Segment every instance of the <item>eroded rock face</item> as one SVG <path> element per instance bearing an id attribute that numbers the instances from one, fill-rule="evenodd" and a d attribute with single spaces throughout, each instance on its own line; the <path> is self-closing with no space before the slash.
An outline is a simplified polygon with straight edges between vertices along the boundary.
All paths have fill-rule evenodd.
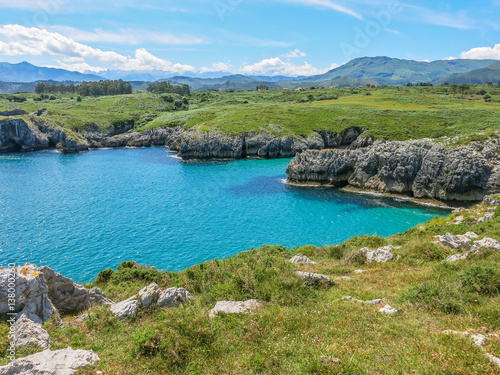
<path id="1" fill-rule="evenodd" d="M 113 302 L 105 296 L 100 288 L 96 287 L 90 290 L 68 278 L 61 275 L 48 267 L 44 266 L 39 269 L 43 274 L 47 282 L 49 295 L 51 301 L 60 312 L 71 313 L 76 313 L 89 308 L 95 305 L 111 305 Z"/>
<path id="2" fill-rule="evenodd" d="M 455 148 L 449 147 L 429 139 L 401 142 L 376 142 L 371 146 L 354 150 L 339 149 L 318 151 L 310 150 L 296 156 L 289 165 L 287 172 L 290 182 L 308 182 L 341 186 L 349 185 L 358 188 L 374 190 L 382 192 L 412 195 L 418 198 L 431 198 L 443 200 L 481 200 L 487 194 L 500 192 L 500 160 L 497 152 L 500 148 L 500 140 L 495 138 L 483 143 L 473 142 L 466 146 Z"/>
<path id="3" fill-rule="evenodd" d="M 261 305 L 258 300 L 252 299 L 254 300 L 240 301 L 221 301 L 217 302 L 214 308 L 210 312 L 210 317 L 213 318 L 218 316 L 222 314 L 239 314 L 241 313 L 248 314 L 258 309 Z"/>
<path id="4" fill-rule="evenodd" d="M 32 125 L 27 123 L 24 119 L 12 119 L 10 120 L 0 120 L 0 152 L 23 151 L 28 151 L 44 149 L 49 146 L 49 141 L 47 137 Z"/>
<path id="5" fill-rule="evenodd" d="M 15 268 L 15 277 L 11 274 L 10 269 L 0 268 L 0 313 L 10 312 L 8 303 L 9 295 L 9 283 L 14 277 L 16 287 L 14 312 L 18 312 L 18 317 L 25 316 L 35 322 L 41 324 L 49 320 L 54 314 L 58 315 L 58 311 L 72 313 L 81 311 L 95 305 L 113 303 L 102 292 L 99 288 L 88 289 L 59 274 L 47 267 L 39 267 L 29 264 Z"/>
<path id="6" fill-rule="evenodd" d="M 14 275 L 7 268 L 0 268 L 0 313 L 18 312 L 17 319 L 24 315 L 33 321 L 41 324 L 49 320 L 53 314 L 57 314 L 57 310 L 50 300 L 48 287 L 44 276 L 36 266 L 28 264 L 22 267 L 16 267 Z M 10 311 L 9 300 L 9 283 L 15 279 L 15 300 L 14 311 Z"/>
<path id="7" fill-rule="evenodd" d="M 143 307 L 149 307 L 149 306 L 157 301 L 159 296 L 161 292 L 161 290 L 157 284 L 156 283 L 152 283 L 139 291 L 138 295 L 140 302 Z"/>
<path id="8" fill-rule="evenodd" d="M 55 351 L 48 350 L 23 358 L 17 359 L 5 366 L 0 367 L 0 375 L 70 375 L 75 374 L 78 369 L 95 363 L 101 359 L 91 350 L 75 350 L 68 348 Z"/>

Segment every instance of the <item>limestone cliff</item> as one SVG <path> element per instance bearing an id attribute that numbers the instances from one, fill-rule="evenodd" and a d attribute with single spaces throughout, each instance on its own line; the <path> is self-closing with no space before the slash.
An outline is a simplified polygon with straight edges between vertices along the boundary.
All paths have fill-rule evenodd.
<path id="1" fill-rule="evenodd" d="M 500 192 L 500 160 L 499 155 L 500 141 L 497 137 L 482 143 L 473 142 L 465 146 L 454 147 L 430 139 L 416 141 L 396 142 L 378 142 L 371 146 L 354 150 L 339 149 L 318 151 L 310 150 L 296 156 L 287 169 L 287 175 L 291 182 L 328 184 L 339 187 L 348 185 L 354 187 L 388 193 L 406 194 L 419 198 L 430 198 L 442 200 L 481 200 L 485 195 Z"/>

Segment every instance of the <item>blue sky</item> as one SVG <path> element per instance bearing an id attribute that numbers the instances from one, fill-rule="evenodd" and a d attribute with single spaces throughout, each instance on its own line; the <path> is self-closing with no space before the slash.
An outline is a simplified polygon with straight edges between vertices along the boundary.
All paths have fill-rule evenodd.
<path id="1" fill-rule="evenodd" d="M 322 73 L 355 57 L 383 55 L 405 59 L 424 60 L 435 60 L 447 58 L 500 58 L 500 0 L 486 0 L 477 2 L 458 0 L 453 1 L 307 0 L 227 0 L 140 1 L 124 0 L 119 1 L 89 0 L 77 2 L 70 0 L 0 0 L 0 61 L 15 62 L 28 61 L 37 65 L 60 67 L 72 70 L 98 72 L 104 69 L 140 71 L 162 70 L 168 73 L 181 73 L 218 71 L 249 74 L 305 75 Z"/>

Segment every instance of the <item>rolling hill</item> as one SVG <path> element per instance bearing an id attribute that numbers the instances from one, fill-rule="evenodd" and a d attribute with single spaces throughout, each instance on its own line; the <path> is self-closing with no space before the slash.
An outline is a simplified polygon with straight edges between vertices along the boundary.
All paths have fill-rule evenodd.
<path id="1" fill-rule="evenodd" d="M 483 68 L 474 70 L 469 72 L 460 74 L 456 73 L 446 77 L 440 79 L 435 83 L 440 84 L 446 82 L 453 84 L 483 84 L 487 82 L 498 83 L 500 80 L 500 60 L 494 63 Z"/>
<path id="2" fill-rule="evenodd" d="M 104 78 L 93 74 L 84 74 L 67 70 L 54 68 L 38 67 L 27 62 L 23 62 L 16 64 L 12 64 L 4 62 L 0 64 L 0 81 L 13 83 L 22 82 L 33 82 L 42 80 L 65 81 L 73 81 L 77 82 L 88 81 L 98 81 Z"/>

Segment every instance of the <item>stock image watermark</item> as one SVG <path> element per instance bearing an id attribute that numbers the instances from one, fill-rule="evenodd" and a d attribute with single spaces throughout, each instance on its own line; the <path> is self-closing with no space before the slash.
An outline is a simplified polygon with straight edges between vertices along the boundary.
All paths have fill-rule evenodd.
<path id="1" fill-rule="evenodd" d="M 221 21 L 224 21 L 226 14 L 233 12 L 243 1 L 244 0 L 215 0 L 213 4 L 215 11 L 219 17 Z"/>
<path id="2" fill-rule="evenodd" d="M 370 11 L 371 19 L 366 22 L 364 28 L 356 27 L 354 28 L 355 34 L 352 43 L 341 42 L 340 48 L 346 60 L 349 61 L 361 53 L 363 49 L 367 48 L 371 43 L 373 39 L 378 37 L 384 30 L 388 31 L 387 27 L 391 24 L 394 16 L 402 12 L 405 6 L 399 1 L 389 1 L 384 9 L 377 11 Z"/>
<path id="3" fill-rule="evenodd" d="M 7 321 L 10 326 L 8 337 L 9 339 L 9 347 L 7 351 L 7 357 L 12 361 L 16 359 L 16 349 L 15 345 L 16 337 L 16 333 L 15 324 L 17 320 L 16 315 L 16 264 L 11 262 L 8 266 L 8 272 L 6 288 L 7 288 L 7 304 L 9 312 L 7 314 L 9 318 Z"/>
<path id="4" fill-rule="evenodd" d="M 39 1 L 37 5 L 33 7 L 39 9 L 28 17 L 23 17 L 22 20 L 23 25 L 27 27 L 37 27 L 49 25 L 50 19 L 58 15 L 61 10 L 62 6 L 68 4 L 70 0 L 47 0 L 43 1 Z"/>

